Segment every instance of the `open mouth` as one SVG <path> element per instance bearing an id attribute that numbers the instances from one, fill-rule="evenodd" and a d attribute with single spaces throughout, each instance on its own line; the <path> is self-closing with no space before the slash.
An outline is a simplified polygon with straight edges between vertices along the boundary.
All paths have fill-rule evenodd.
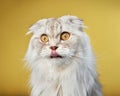
<path id="1" fill-rule="evenodd" d="M 50 58 L 64 58 L 56 52 L 56 50 L 52 50 L 51 53 Z"/>
<path id="2" fill-rule="evenodd" d="M 53 56 L 51 54 L 50 58 L 63 58 L 63 57 L 59 55 Z"/>

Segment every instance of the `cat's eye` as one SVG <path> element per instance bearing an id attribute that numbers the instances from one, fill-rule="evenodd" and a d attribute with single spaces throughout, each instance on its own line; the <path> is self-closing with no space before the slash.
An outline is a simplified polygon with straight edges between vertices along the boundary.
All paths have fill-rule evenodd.
<path id="1" fill-rule="evenodd" d="M 40 40 L 44 43 L 48 42 L 49 40 L 48 36 L 46 34 L 42 34 L 40 38 Z"/>
<path id="2" fill-rule="evenodd" d="M 63 32 L 60 37 L 61 40 L 65 40 L 64 41 L 69 39 L 70 35 L 71 34 L 67 32 Z"/>

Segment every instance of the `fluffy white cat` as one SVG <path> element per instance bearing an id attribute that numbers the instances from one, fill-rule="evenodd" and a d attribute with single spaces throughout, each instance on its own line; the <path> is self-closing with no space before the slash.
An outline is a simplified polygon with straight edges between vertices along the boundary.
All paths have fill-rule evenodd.
<path id="1" fill-rule="evenodd" d="M 33 25 L 29 30 L 31 30 L 26 34 L 33 33 L 29 45 L 25 58 L 27 62 L 31 69 L 31 76 L 30 83 L 32 88 L 31 92 L 31 96 L 102 96 L 101 88 L 98 80 L 98 76 L 96 70 L 96 65 L 95 67 L 96 62 L 90 43 L 89 39 L 87 35 L 83 30 L 84 26 L 82 20 L 75 16 L 63 16 L 59 18 L 52 18 L 44 19 L 40 20 Z"/>

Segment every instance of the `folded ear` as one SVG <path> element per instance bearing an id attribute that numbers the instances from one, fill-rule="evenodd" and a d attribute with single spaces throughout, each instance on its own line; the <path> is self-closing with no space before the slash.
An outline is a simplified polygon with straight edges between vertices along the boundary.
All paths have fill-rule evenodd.
<path id="1" fill-rule="evenodd" d="M 63 21 L 65 22 L 72 25 L 72 26 L 77 27 L 78 27 L 80 31 L 84 31 L 83 30 L 85 27 L 82 19 L 79 18 L 75 16 L 66 15 L 68 16 L 63 16 L 59 19 L 65 20 Z"/>
<path id="2" fill-rule="evenodd" d="M 33 34 L 39 31 L 40 28 L 46 24 L 44 23 L 48 20 L 47 19 L 43 19 L 38 21 L 30 27 L 28 33 L 27 31 L 26 35 L 33 33 Z"/>

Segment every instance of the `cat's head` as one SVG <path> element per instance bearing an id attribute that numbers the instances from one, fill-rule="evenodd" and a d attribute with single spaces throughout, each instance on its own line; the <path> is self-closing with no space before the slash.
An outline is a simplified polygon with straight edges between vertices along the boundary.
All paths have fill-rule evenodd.
<path id="1" fill-rule="evenodd" d="M 27 53 L 26 58 L 29 63 L 36 61 L 34 60 L 44 59 L 48 59 L 51 61 L 64 61 L 69 59 L 70 60 L 78 56 L 79 57 L 82 47 L 84 47 L 85 39 L 86 39 L 85 35 L 83 31 L 83 24 L 82 20 L 81 20 L 75 16 L 62 16 L 62 17 L 55 19 L 57 18 L 52 18 L 44 19 L 40 20 L 37 22 L 31 27 L 30 26 L 30 31 L 27 33 L 33 33 L 33 35 L 30 41 L 29 47 Z"/>

